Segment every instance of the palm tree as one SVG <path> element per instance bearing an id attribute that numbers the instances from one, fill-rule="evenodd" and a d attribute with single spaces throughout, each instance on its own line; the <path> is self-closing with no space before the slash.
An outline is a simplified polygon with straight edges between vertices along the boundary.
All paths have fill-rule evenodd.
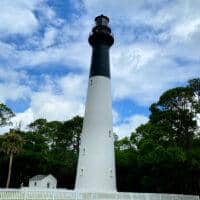
<path id="1" fill-rule="evenodd" d="M 8 174 L 7 179 L 6 188 L 8 188 L 10 184 L 11 173 L 12 169 L 13 157 L 14 155 L 20 153 L 22 151 L 24 142 L 23 138 L 18 134 L 17 134 L 16 130 L 12 129 L 11 128 L 10 132 L 5 134 L 2 138 L 1 148 L 0 150 L 9 156 L 9 163 Z"/>

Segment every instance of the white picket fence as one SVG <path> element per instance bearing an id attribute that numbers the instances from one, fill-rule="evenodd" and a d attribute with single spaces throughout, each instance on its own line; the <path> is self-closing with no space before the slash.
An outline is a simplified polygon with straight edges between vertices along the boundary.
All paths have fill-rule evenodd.
<path id="1" fill-rule="evenodd" d="M 51 189 L 45 190 L 33 190 L 25 189 L 27 190 L 15 189 L 0 189 L 0 200 L 199 200 L 199 196 L 187 195 L 167 194 L 145 193 L 123 193 L 119 192 L 113 193 L 98 193 L 80 192 L 69 190 L 59 189 L 49 190 Z"/>

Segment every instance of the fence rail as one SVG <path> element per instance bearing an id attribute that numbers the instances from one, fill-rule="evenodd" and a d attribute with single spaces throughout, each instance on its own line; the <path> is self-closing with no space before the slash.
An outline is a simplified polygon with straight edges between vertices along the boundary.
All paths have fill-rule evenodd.
<path id="1" fill-rule="evenodd" d="M 52 190 L 51 189 L 47 190 L 43 190 L 17 189 L 0 189 L 0 200 L 199 200 L 199 196 L 187 195 L 168 194 L 150 193 L 125 193 L 121 192 L 111 193 L 99 193 L 81 192 L 69 190 L 56 189 Z"/>

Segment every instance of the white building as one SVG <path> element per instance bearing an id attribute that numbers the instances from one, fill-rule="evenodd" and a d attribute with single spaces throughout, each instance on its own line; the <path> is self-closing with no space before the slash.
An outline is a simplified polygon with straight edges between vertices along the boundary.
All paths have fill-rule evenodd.
<path id="1" fill-rule="evenodd" d="M 29 187 L 32 188 L 48 188 L 52 189 L 56 188 L 57 184 L 57 179 L 55 177 L 50 174 L 48 175 L 37 175 L 29 179 Z"/>

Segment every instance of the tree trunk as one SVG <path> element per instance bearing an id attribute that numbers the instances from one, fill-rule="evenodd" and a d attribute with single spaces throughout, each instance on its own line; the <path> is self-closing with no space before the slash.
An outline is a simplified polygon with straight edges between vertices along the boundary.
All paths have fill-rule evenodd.
<path id="1" fill-rule="evenodd" d="M 13 158 L 13 154 L 11 152 L 10 157 L 9 164 L 8 175 L 7 179 L 6 188 L 9 188 L 11 175 L 12 165 Z"/>

